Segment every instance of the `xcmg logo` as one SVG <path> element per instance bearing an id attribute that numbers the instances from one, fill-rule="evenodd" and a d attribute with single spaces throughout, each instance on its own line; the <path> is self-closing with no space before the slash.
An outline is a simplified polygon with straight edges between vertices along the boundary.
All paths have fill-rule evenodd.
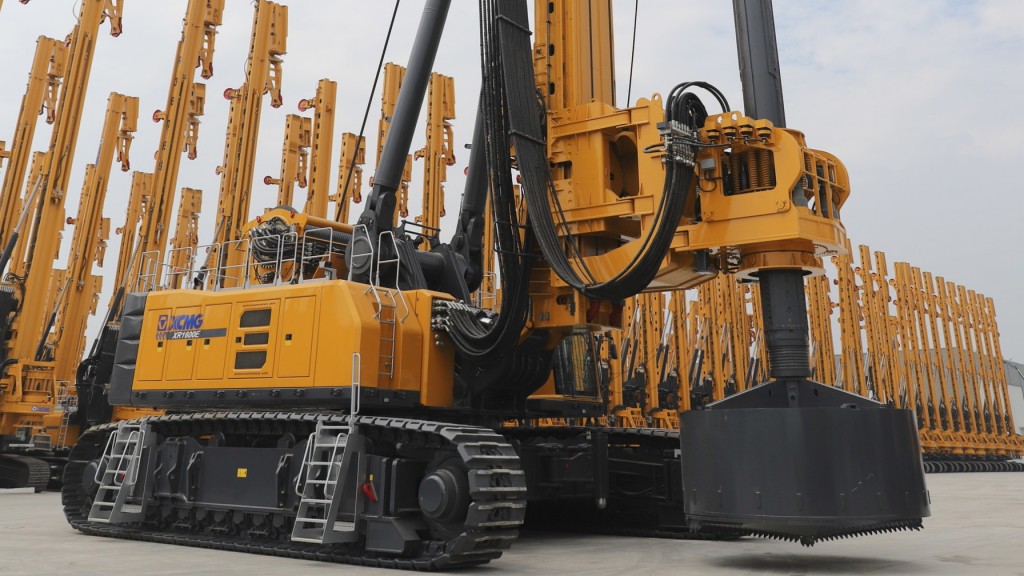
<path id="1" fill-rule="evenodd" d="M 157 331 L 159 332 L 177 330 L 197 330 L 202 327 L 203 319 L 203 314 L 195 314 L 173 315 L 163 314 L 159 317 Z"/>
<path id="2" fill-rule="evenodd" d="M 158 317 L 156 340 L 176 340 L 201 338 L 222 337 L 226 335 L 226 328 L 203 330 L 203 314 L 184 314 L 178 315 L 162 314 Z"/>

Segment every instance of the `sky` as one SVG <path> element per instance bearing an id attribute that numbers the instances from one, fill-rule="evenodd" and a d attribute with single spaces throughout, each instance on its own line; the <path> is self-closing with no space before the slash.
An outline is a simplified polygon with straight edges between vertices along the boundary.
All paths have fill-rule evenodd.
<path id="1" fill-rule="evenodd" d="M 1005 357 L 1024 361 L 1024 183 L 1024 153 L 1018 143 L 1024 133 L 1024 123 L 1013 103 L 1024 103 L 1024 3 L 1016 0 L 833 0 L 774 0 L 787 124 L 806 133 L 809 146 L 840 156 L 851 174 L 852 192 L 842 215 L 851 242 L 886 252 L 888 262 L 906 261 L 995 299 Z M 389 0 L 288 0 L 290 33 L 283 68 L 284 107 L 272 109 L 265 98 L 254 177 L 252 216 L 273 205 L 278 190 L 261 182 L 264 176 L 278 174 L 286 113 L 296 113 L 298 100 L 313 96 L 320 77 L 339 82 L 334 166 L 343 131 L 358 132 L 393 7 Z M 705 80 L 723 90 L 735 109 L 742 106 L 731 3 L 725 0 L 613 0 L 618 104 L 626 104 L 634 10 L 638 6 L 631 100 L 667 91 L 681 80 Z M 69 189 L 80 191 L 85 167 L 97 146 L 108 93 L 114 91 L 141 98 L 139 127 L 132 149 L 132 170 L 151 171 L 160 127 L 148 120 L 153 110 L 163 109 L 186 0 L 124 0 L 124 34 L 114 39 L 103 30 L 98 42 Z M 208 95 L 196 160 L 183 159 L 178 185 L 204 190 L 200 243 L 211 241 L 219 182 L 215 170 L 222 157 L 229 104 L 219 94 L 243 83 L 253 9 L 251 0 L 227 0 L 223 25 L 218 29 L 213 77 L 206 82 Z M 11 139 L 38 35 L 64 38 L 73 27 L 79 4 L 72 0 L 33 0 L 27 5 L 8 0 L 0 10 L 0 78 L 0 139 Z M 446 223 L 450 231 L 461 197 L 480 76 L 477 2 L 454 0 L 434 70 L 455 77 L 457 117 L 454 121 L 457 164 L 448 171 Z M 423 2 L 408 0 L 402 2 L 385 59 L 402 64 L 407 61 Z M 105 212 L 115 228 L 122 225 L 131 176 L 113 169 Z M 108 276 L 100 305 L 107 304 L 119 238 L 112 235 L 102 273 Z M 379 106 L 379 87 L 366 130 L 368 158 L 372 163 Z M 416 162 L 410 196 L 411 214 L 418 214 L 423 162 Z M 40 122 L 33 149 L 44 149 L 49 139 L 48 127 Z M 67 199 L 67 215 L 76 214 L 77 192 Z M 412 147 L 423 146 L 425 114 Z M 96 317 L 90 322 L 89 341 L 100 325 Z M 304 191 L 296 190 L 296 204 L 302 204 Z M 331 191 L 338 176 L 333 166 Z"/>

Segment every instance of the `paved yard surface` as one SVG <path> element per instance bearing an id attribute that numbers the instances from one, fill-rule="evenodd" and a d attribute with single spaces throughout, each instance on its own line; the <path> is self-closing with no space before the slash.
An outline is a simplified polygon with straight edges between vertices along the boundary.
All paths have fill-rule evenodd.
<path id="1" fill-rule="evenodd" d="M 819 544 L 811 549 L 788 543 L 751 539 L 718 543 L 527 532 L 500 560 L 472 571 L 462 570 L 456 574 L 525 574 L 652 575 L 783 574 L 891 574 L 1024 575 L 1024 473 L 928 475 L 933 514 L 921 532 L 886 534 Z M 85 536 L 71 529 L 64 521 L 57 493 L 32 494 L 0 492 L 0 575 L 189 575 L 258 574 L 313 575 L 386 574 L 390 571 Z"/>

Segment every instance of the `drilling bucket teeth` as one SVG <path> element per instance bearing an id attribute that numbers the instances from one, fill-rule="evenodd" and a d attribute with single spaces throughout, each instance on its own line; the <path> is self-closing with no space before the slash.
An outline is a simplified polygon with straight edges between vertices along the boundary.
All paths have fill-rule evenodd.
<path id="1" fill-rule="evenodd" d="M 840 390 L 809 381 L 775 382 L 766 383 L 701 410 L 682 413 L 680 431 L 686 514 L 694 530 L 707 526 L 729 528 L 759 536 L 798 541 L 808 546 L 820 541 L 883 532 L 921 528 L 923 518 L 929 516 L 929 495 L 925 485 L 914 413 L 886 406 Z"/>

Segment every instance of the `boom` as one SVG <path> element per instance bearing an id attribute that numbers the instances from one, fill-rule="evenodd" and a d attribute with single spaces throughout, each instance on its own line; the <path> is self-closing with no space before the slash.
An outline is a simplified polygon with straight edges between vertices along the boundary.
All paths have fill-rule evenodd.
<path id="1" fill-rule="evenodd" d="M 202 203 L 202 191 L 190 188 L 182 188 L 174 236 L 171 242 L 171 249 L 169 261 L 171 271 L 169 285 L 175 288 L 183 287 L 184 272 L 195 256 L 198 243 L 198 233 L 199 219 Z"/>
<path id="2" fill-rule="evenodd" d="M 376 165 L 379 169 L 382 157 L 402 85 L 405 76 L 406 68 L 393 63 L 387 63 L 384 68 L 384 75 L 383 88 L 381 96 L 381 111 L 378 126 L 376 160 Z M 393 217 L 394 224 L 398 223 L 399 219 L 408 216 L 408 198 L 409 184 L 411 180 L 412 156 L 408 154 L 401 176 L 400 183 L 396 191 L 396 204 L 397 210 Z"/>
<path id="3" fill-rule="evenodd" d="M 46 462 L 23 454 L 5 454 L 11 451 L 51 451 L 66 448 L 69 439 L 78 438 L 57 401 L 64 402 L 81 353 L 85 323 L 100 285 L 92 274 L 92 264 L 102 258 L 107 228 L 101 212 L 110 160 L 116 150 L 127 155 L 127 135 L 134 130 L 133 107 L 115 98 L 108 115 L 98 163 L 106 159 L 107 167 L 91 166 L 87 169 L 85 196 L 80 205 L 68 271 L 53 268 L 65 223 L 64 208 L 100 23 L 109 19 L 111 36 L 121 34 L 121 2 L 114 0 L 82 0 L 78 20 L 67 43 L 64 79 L 56 105 L 50 143 L 46 152 L 33 154 L 28 189 L 16 226 L 10 233 L 4 259 L 13 257 L 12 273 L 5 275 L 0 288 L 0 335 L 2 339 L 0 370 L 0 461 L 0 484 L 42 487 L 50 480 L 50 467 Z M 42 70 L 48 49 L 55 60 L 45 83 L 40 79 L 31 80 L 24 106 L 35 105 L 41 89 L 54 90 L 62 51 L 42 40 L 37 47 L 36 72 Z M 16 160 L 20 171 L 26 158 L 32 130 L 24 109 L 19 132 L 26 140 L 20 142 Z M 5 186 L 5 199 L 17 199 L 20 177 L 12 177 Z M 24 225 L 32 232 L 11 243 Z M 121 114 L 125 114 L 124 132 L 120 132 Z M 53 99 L 46 96 L 47 106 L 52 106 Z"/>
<path id="4" fill-rule="evenodd" d="M 116 312 L 120 309 L 118 293 L 122 294 L 127 289 L 134 289 L 138 275 L 139 255 L 136 244 L 140 225 L 149 209 L 149 202 L 152 189 L 152 174 L 138 171 L 134 171 L 132 175 L 128 204 L 123 225 L 114 231 L 121 236 L 119 244 L 118 260 L 114 275 L 113 284 L 114 288 L 108 308 Z"/>

